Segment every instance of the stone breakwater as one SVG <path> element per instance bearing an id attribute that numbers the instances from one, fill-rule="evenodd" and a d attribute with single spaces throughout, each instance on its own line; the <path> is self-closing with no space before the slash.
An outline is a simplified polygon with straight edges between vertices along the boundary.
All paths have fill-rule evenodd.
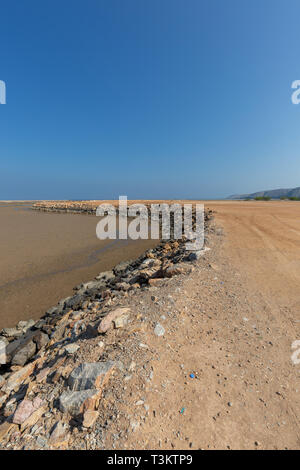
<path id="1" fill-rule="evenodd" d="M 32 210 L 38 210 L 48 212 L 54 212 L 75 213 L 95 215 L 97 207 L 101 204 L 109 204 L 114 206 L 118 208 L 119 201 L 115 200 L 99 200 L 97 201 L 46 201 L 38 202 L 32 205 Z M 165 201 L 161 200 L 130 200 L 127 205 L 134 204 L 144 204 L 149 211 L 151 204 L 157 204 L 166 203 L 170 205 L 176 203 L 184 204 L 185 203 L 189 204 L 198 202 L 200 201 L 182 200 L 169 200 Z"/>
<path id="2" fill-rule="evenodd" d="M 203 256 L 208 247 L 198 252 L 187 252 L 185 245 L 188 240 L 164 241 L 135 260 L 120 263 L 110 271 L 100 273 L 94 280 L 76 287 L 74 295 L 62 300 L 54 307 L 48 310 L 39 321 L 22 321 L 14 328 L 4 328 L 0 334 L 1 344 L 6 346 L 0 350 L 0 360 L 3 364 L 0 370 L 0 448 L 21 448 L 26 446 L 28 435 L 39 435 L 34 440 L 34 448 L 67 448 L 71 436 L 70 431 L 86 433 L 96 425 L 103 402 L 102 394 L 109 381 L 124 367 L 121 361 L 104 351 L 104 342 L 106 335 L 112 344 L 119 345 L 120 339 L 113 333 L 125 329 L 127 335 L 135 335 L 144 325 L 136 325 L 140 314 L 127 306 L 129 300 L 142 291 L 155 289 L 173 277 L 190 273 L 193 269 L 193 263 Z M 205 230 L 209 234 L 212 211 L 205 211 Z M 157 323 L 154 331 L 157 336 L 164 335 L 164 328 Z"/>
<path id="3" fill-rule="evenodd" d="M 74 202 L 70 201 L 58 201 L 60 202 L 52 201 L 42 201 L 44 202 L 39 202 L 32 205 L 32 210 L 38 210 L 46 212 L 52 212 L 75 213 L 95 215 L 96 214 L 96 210 L 98 206 L 102 201 L 84 201 L 80 202 L 78 201 Z M 116 201 L 106 201 L 109 203 L 116 203 Z"/>

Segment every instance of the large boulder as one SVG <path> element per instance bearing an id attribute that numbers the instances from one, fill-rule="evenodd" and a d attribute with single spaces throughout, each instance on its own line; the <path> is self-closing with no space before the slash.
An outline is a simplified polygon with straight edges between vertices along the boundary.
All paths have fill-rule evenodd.
<path id="1" fill-rule="evenodd" d="M 70 298 L 65 301 L 64 308 L 67 309 L 78 310 L 81 306 L 85 298 L 83 295 L 79 294 L 76 295 Z"/>
<path id="2" fill-rule="evenodd" d="M 83 294 L 93 292 L 97 292 L 98 289 L 102 288 L 106 285 L 106 281 L 103 279 L 99 279 L 101 280 L 96 280 L 85 283 L 82 284 L 77 287 L 78 293 L 82 295 Z"/>
<path id="3" fill-rule="evenodd" d="M 121 307 L 113 310 L 108 313 L 108 315 L 103 318 L 100 323 L 98 327 L 98 331 L 100 334 L 103 333 L 107 332 L 113 325 L 113 323 L 117 318 L 122 316 L 126 314 L 129 314 L 130 310 L 129 308 L 121 308 Z"/>
<path id="4" fill-rule="evenodd" d="M 18 338 L 22 336 L 23 335 L 23 331 L 20 329 L 16 327 L 12 328 L 4 328 L 1 333 L 2 333 L 2 336 L 9 338 Z"/>
<path id="5" fill-rule="evenodd" d="M 21 366 L 25 365 L 28 361 L 30 359 L 35 355 L 36 351 L 36 344 L 32 341 L 28 341 L 30 342 L 27 342 L 20 348 L 18 350 L 13 356 L 11 362 L 13 365 L 17 365 Z"/>
<path id="6" fill-rule="evenodd" d="M 50 446 L 56 448 L 67 448 L 70 437 L 67 424 L 58 421 L 54 426 L 51 432 L 51 433 L 49 441 Z"/>
<path id="7" fill-rule="evenodd" d="M 67 391 L 63 392 L 59 399 L 59 407 L 62 412 L 70 414 L 72 416 L 77 416 L 82 413 L 88 410 L 93 410 L 97 408 L 99 403 L 100 395 L 99 390 L 93 389 L 88 390 L 74 391 Z"/>
<path id="8" fill-rule="evenodd" d="M 124 261 L 120 263 L 113 268 L 113 271 L 116 276 L 119 276 L 125 273 L 125 272 L 128 268 L 132 262 L 132 260 L 128 260 L 130 261 Z"/>
<path id="9" fill-rule="evenodd" d="M 22 424 L 36 411 L 43 406 L 43 401 L 38 397 L 36 397 L 33 401 L 27 400 L 29 399 L 24 399 L 18 406 L 14 414 L 13 419 L 13 423 L 18 424 Z"/>
<path id="10" fill-rule="evenodd" d="M 113 271 L 107 271 L 100 273 L 96 278 L 96 280 L 102 280 L 106 281 L 106 282 L 111 280 L 114 279 L 115 275 L 114 275 Z"/>
<path id="11" fill-rule="evenodd" d="M 15 372 L 11 374 L 5 383 L 2 388 L 2 391 L 8 393 L 12 391 L 12 390 L 16 391 L 19 387 L 26 379 L 26 378 L 30 376 L 33 371 L 35 367 L 35 363 L 33 362 Z"/>
<path id="12" fill-rule="evenodd" d="M 38 332 L 29 331 L 23 335 L 19 338 L 9 343 L 6 348 L 6 359 L 8 363 L 10 362 L 15 365 L 23 365 L 32 357 L 33 357 L 36 351 L 36 346 L 33 341 L 34 336 Z"/>
<path id="13" fill-rule="evenodd" d="M 73 391 L 78 391 L 82 390 L 95 389 L 102 390 L 104 386 L 108 380 L 113 370 L 114 366 L 114 362 L 110 361 L 105 362 L 91 363 L 84 363 L 79 366 L 73 370 L 69 377 L 68 382 L 69 387 Z"/>
<path id="14" fill-rule="evenodd" d="M 167 267 L 163 269 L 158 277 L 165 277 L 170 278 L 177 275 L 184 274 L 188 274 L 192 272 L 194 268 L 191 265 L 183 263 L 179 263 Z"/>

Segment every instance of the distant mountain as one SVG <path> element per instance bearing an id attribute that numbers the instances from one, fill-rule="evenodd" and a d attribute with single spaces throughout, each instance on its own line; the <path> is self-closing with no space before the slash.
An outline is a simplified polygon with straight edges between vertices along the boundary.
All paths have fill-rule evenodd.
<path id="1" fill-rule="evenodd" d="M 298 188 L 280 189 L 261 191 L 249 194 L 242 194 L 232 195 L 226 198 L 227 199 L 233 200 L 242 199 L 252 199 L 258 197 L 269 197 L 273 199 L 278 199 L 282 197 L 286 197 L 288 198 L 293 197 L 300 198 L 300 187 L 296 187 Z"/>

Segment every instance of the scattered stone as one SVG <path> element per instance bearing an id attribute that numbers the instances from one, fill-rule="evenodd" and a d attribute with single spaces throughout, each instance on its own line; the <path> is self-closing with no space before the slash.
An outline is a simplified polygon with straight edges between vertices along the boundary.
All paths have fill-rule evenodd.
<path id="1" fill-rule="evenodd" d="M 149 286 L 153 287 L 162 285 L 165 281 L 164 279 L 158 278 L 153 278 L 152 280 L 152 278 L 148 280 L 148 282 Z"/>
<path id="2" fill-rule="evenodd" d="M 112 326 L 113 322 L 116 318 L 123 316 L 121 315 L 129 314 L 130 310 L 129 308 L 117 308 L 117 309 L 110 311 L 106 317 L 102 320 L 101 321 L 98 327 L 98 332 L 100 333 L 104 333 L 108 331 Z"/>
<path id="3" fill-rule="evenodd" d="M 88 410 L 84 413 L 83 418 L 83 427 L 88 428 L 89 428 L 93 427 L 99 415 L 98 411 Z"/>
<path id="4" fill-rule="evenodd" d="M 130 424 L 132 431 L 135 432 L 139 427 L 139 422 L 135 421 L 132 421 Z"/>
<path id="5" fill-rule="evenodd" d="M 140 406 L 144 404 L 144 400 L 140 400 L 135 403 L 136 406 Z"/>
<path id="6" fill-rule="evenodd" d="M 178 264 L 170 266 L 162 270 L 162 276 L 165 277 L 170 278 L 177 275 L 184 274 L 190 274 L 188 273 L 192 272 L 193 268 L 191 265 L 188 265 L 181 263 L 182 264 Z"/>
<path id="7" fill-rule="evenodd" d="M 64 348 L 67 353 L 67 354 L 72 355 L 76 353 L 80 347 L 78 344 L 73 343 L 68 345 Z"/>
<path id="8" fill-rule="evenodd" d="M 50 436 L 49 442 L 50 446 L 55 447 L 67 447 L 70 437 L 69 433 L 68 432 L 68 426 L 62 422 L 58 421 L 55 425 L 52 432 Z"/>
<path id="9" fill-rule="evenodd" d="M 121 328 L 127 325 L 128 323 L 129 316 L 127 315 L 122 315 L 114 320 L 113 319 L 114 327 L 117 328 Z"/>
<path id="10" fill-rule="evenodd" d="M 161 337 L 159 336 L 163 336 L 165 334 L 165 330 L 163 326 L 159 323 L 157 323 L 154 330 L 155 335 Z"/>
<path id="11" fill-rule="evenodd" d="M 7 422 L 5 422 L 0 425 L 0 441 L 1 441 L 13 430 L 19 429 L 18 428 L 18 426 L 16 424 Z"/>

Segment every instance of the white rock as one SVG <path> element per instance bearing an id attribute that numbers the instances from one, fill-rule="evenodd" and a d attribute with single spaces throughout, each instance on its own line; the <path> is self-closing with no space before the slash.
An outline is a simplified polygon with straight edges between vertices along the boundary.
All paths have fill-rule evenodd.
<path id="1" fill-rule="evenodd" d="M 164 335 L 165 334 L 165 330 L 163 326 L 159 323 L 157 323 L 157 325 L 155 327 L 154 332 L 156 336 L 160 336 L 159 337 Z"/>
<path id="2" fill-rule="evenodd" d="M 66 348 L 64 348 L 67 353 L 71 355 L 75 353 L 80 347 L 79 345 L 72 343 L 74 344 L 70 344 L 66 346 L 64 347 Z"/>

